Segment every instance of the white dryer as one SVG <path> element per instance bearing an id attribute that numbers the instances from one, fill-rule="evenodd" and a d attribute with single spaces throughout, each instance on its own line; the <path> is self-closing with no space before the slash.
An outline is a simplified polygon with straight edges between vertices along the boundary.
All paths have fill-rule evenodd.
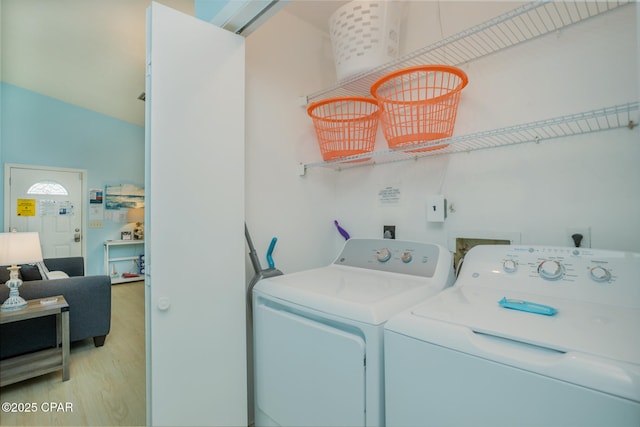
<path id="1" fill-rule="evenodd" d="M 352 239 L 347 241 L 338 258 L 329 266 L 262 280 L 255 287 L 253 293 L 255 372 L 255 414 L 257 426 L 384 426 L 383 324 L 393 315 L 434 295 L 453 283 L 452 257 L 446 248 L 433 244 L 392 240 Z"/>
<path id="2" fill-rule="evenodd" d="M 386 417 L 388 426 L 580 426 L 640 426 L 640 254 L 578 248 L 507 246 L 476 246 L 467 254 L 456 284 L 433 298 L 392 318 L 385 326 Z"/>

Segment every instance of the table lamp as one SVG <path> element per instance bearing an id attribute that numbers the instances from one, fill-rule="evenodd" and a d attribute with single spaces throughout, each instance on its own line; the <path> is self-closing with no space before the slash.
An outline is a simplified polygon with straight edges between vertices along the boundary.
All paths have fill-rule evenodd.
<path id="1" fill-rule="evenodd" d="M 135 227 L 133 231 L 133 236 L 135 240 L 144 240 L 144 230 L 143 226 L 144 218 L 144 208 L 130 208 L 127 214 L 127 221 L 130 223 L 136 223 Z"/>
<path id="2" fill-rule="evenodd" d="M 7 268 L 10 272 L 10 278 L 5 284 L 10 290 L 9 297 L 0 308 L 1 311 L 13 311 L 23 309 L 27 306 L 27 302 L 23 298 L 19 296 L 18 288 L 22 285 L 22 280 L 17 276 L 21 267 L 17 264 L 22 264 L 42 262 L 43 260 L 39 236 L 38 232 L 7 232 L 5 233 L 0 233 L 0 265 L 11 265 Z"/>

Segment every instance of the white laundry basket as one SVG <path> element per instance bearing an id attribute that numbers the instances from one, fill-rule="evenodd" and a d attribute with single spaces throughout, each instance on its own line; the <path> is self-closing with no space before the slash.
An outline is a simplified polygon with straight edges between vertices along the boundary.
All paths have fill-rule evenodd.
<path id="1" fill-rule="evenodd" d="M 397 58 L 399 51 L 399 34 L 401 15 L 401 5 L 395 1 L 360 1 L 356 0 L 346 4 L 334 12 L 330 17 L 329 28 L 338 80 L 342 81 L 356 74 L 364 72 Z"/>

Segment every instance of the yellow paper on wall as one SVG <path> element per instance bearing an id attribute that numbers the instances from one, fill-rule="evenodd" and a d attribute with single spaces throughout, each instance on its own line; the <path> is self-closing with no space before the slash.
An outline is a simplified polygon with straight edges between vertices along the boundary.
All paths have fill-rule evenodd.
<path id="1" fill-rule="evenodd" d="M 36 199 L 17 199 L 17 216 L 36 216 Z"/>

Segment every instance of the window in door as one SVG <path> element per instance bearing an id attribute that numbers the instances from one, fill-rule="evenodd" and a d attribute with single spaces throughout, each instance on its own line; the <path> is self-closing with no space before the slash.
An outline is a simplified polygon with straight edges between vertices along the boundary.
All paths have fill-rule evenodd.
<path id="1" fill-rule="evenodd" d="M 52 181 L 42 181 L 34 184 L 27 190 L 27 194 L 32 195 L 67 195 L 69 194 L 66 188 L 62 184 Z"/>

